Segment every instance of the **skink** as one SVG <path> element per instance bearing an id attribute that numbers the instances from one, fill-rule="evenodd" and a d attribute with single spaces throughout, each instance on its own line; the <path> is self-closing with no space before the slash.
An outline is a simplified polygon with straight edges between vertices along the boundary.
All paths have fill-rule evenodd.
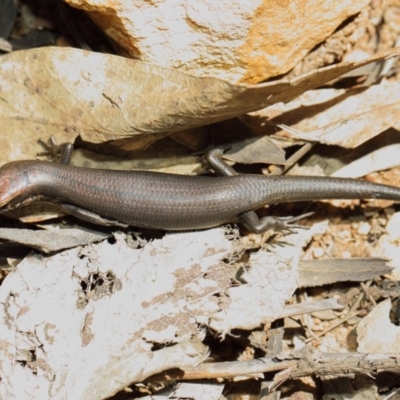
<path id="1" fill-rule="evenodd" d="M 259 219 L 254 210 L 268 204 L 325 199 L 347 199 L 376 198 L 400 201 L 400 188 L 351 179 L 322 177 L 239 175 L 222 160 L 222 150 L 215 149 L 208 153 L 207 160 L 218 176 L 214 177 L 202 176 L 186 176 L 163 173 L 136 171 L 117 171 L 76 167 L 69 165 L 73 145 L 67 145 L 61 164 L 43 161 L 19 161 L 8 163 L 0 168 L 0 209 L 9 208 L 34 195 L 40 195 L 57 203 L 67 212 L 87 221 L 104 225 L 131 226 L 168 230 L 192 230 L 208 228 L 239 220 L 251 232 L 260 234 L 270 229 L 279 230 L 291 230 L 304 227 L 294 223 L 304 216 L 288 217 L 269 216 Z"/>

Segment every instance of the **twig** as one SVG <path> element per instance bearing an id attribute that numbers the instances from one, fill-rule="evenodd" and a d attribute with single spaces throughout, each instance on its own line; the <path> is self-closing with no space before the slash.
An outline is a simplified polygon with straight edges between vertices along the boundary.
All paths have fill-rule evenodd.
<path id="1" fill-rule="evenodd" d="M 336 376 L 358 373 L 376 373 L 384 370 L 393 372 L 400 373 L 400 354 L 332 353 L 323 353 L 314 351 L 308 346 L 301 351 L 295 351 L 283 353 L 274 358 L 260 358 L 255 360 L 213 363 L 206 363 L 193 367 L 167 371 L 148 378 L 146 382 L 177 380 L 187 380 L 228 378 L 248 376 L 250 377 L 256 374 L 279 371 L 270 387 L 275 388 L 286 380 L 314 375 L 322 376 L 327 375 Z"/>

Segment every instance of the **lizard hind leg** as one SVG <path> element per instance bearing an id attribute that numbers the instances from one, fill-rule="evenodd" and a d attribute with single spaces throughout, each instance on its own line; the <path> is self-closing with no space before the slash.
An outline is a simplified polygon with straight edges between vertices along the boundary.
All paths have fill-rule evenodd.
<path id="1" fill-rule="evenodd" d="M 257 234 L 262 234 L 269 230 L 273 230 L 277 232 L 282 232 L 283 234 L 294 233 L 299 229 L 304 229 L 308 231 L 309 227 L 297 224 L 294 223 L 313 214 L 313 212 L 309 212 L 298 216 L 276 217 L 278 216 L 267 216 L 260 219 L 254 211 L 250 211 L 239 215 L 239 219 L 242 224 L 252 233 Z"/>
<path id="2" fill-rule="evenodd" d="M 313 214 L 312 212 L 306 213 L 299 216 L 278 217 L 276 216 L 267 216 L 260 219 L 255 211 L 248 211 L 238 216 L 239 220 L 251 233 L 258 234 L 262 234 L 269 230 L 273 230 L 277 232 L 281 232 L 285 234 L 290 233 L 294 233 L 299 229 L 309 229 L 309 227 L 294 223 Z M 211 166 L 218 176 L 234 176 L 239 174 L 223 160 L 223 149 L 215 148 L 207 153 L 206 158 L 210 166 Z"/>

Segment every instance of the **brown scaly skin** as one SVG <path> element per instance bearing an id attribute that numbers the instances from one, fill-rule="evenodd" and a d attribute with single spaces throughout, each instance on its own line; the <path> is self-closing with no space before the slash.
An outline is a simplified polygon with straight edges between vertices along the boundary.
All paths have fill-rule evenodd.
<path id="1" fill-rule="evenodd" d="M 187 176 L 139 171 L 119 171 L 83 168 L 43 161 L 20 161 L 7 164 L 0 168 L 0 208 L 10 207 L 34 195 L 39 195 L 58 203 L 69 213 L 91 222 L 107 225 L 127 225 L 166 230 L 191 230 L 208 228 L 239 220 L 253 233 L 262 233 L 269 229 L 284 230 L 296 229 L 302 227 L 292 223 L 303 217 L 265 217 L 260 220 L 253 211 L 268 204 L 325 199 L 346 199 L 377 198 L 400 201 L 400 188 L 351 179 L 322 177 L 239 175 L 221 159 L 222 152 L 214 149 L 207 158 L 219 175 L 226 175 L 217 177 Z"/>

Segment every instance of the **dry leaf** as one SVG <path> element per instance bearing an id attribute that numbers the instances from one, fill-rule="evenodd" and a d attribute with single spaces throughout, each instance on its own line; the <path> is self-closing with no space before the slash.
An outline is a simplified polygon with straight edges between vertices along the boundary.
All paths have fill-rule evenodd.
<path id="1" fill-rule="evenodd" d="M 400 348 L 400 327 L 393 324 L 390 320 L 389 315 L 391 307 L 391 299 L 386 299 L 376 306 L 360 323 L 357 328 L 358 347 L 358 351 L 364 353 L 385 353 L 398 352 Z"/>
<path id="2" fill-rule="evenodd" d="M 333 299 L 312 300 L 285 306 L 280 314 L 280 318 L 285 318 L 289 317 L 303 314 L 316 313 L 320 313 L 324 311 L 330 310 L 334 310 L 343 309 L 343 305 L 339 304 L 337 300 L 332 298 Z"/>
<path id="3" fill-rule="evenodd" d="M 284 150 L 280 148 L 277 144 L 267 136 L 262 137 L 254 137 L 231 144 L 224 153 L 224 158 L 239 163 L 247 164 L 264 163 L 270 163 L 283 165 L 286 163 Z"/>
<path id="4" fill-rule="evenodd" d="M 185 400 L 183 399 L 192 400 L 222 400 L 224 399 L 221 395 L 224 388 L 223 384 L 216 383 L 200 382 L 196 383 L 182 382 L 177 384 L 174 388 L 168 388 L 158 393 L 143 397 L 140 397 L 140 400 Z"/>
<path id="5" fill-rule="evenodd" d="M 354 281 L 358 282 L 372 279 L 378 276 L 390 273 L 393 268 L 389 267 L 386 259 L 372 258 L 354 258 L 350 259 L 330 259 L 308 260 L 303 260 L 300 265 L 299 274 L 300 274 L 299 287 L 312 287 L 319 286 L 346 281 Z"/>
<path id="6" fill-rule="evenodd" d="M 348 164 L 331 174 L 332 177 L 359 178 L 367 175 L 373 172 L 380 171 L 393 168 L 400 165 L 400 161 L 397 156 L 400 152 L 400 144 L 391 144 L 378 149 Z"/>
<path id="7" fill-rule="evenodd" d="M 44 48 L 16 52 L 0 57 L 1 99 L 0 112 L 2 151 L 2 162 L 25 158 L 32 158 L 40 149 L 34 146 L 39 138 L 45 139 L 53 135 L 61 142 L 71 141 L 79 135 L 88 142 L 102 142 L 130 137 L 134 135 L 175 132 L 227 119 L 277 103 L 290 101 L 306 91 L 338 77 L 351 70 L 374 61 L 389 58 L 399 54 L 399 49 L 382 53 L 361 62 L 348 62 L 324 68 L 289 81 L 284 79 L 257 85 L 232 84 L 213 77 L 195 78 L 180 72 L 111 55 L 92 53 L 70 48 Z"/>
<path id="8" fill-rule="evenodd" d="M 400 212 L 395 212 L 391 217 L 387 225 L 387 234 L 381 235 L 378 241 L 374 247 L 376 251 L 377 256 L 386 258 L 390 260 L 390 264 L 395 268 L 391 272 L 392 279 L 395 281 L 400 281 L 400 248 L 399 244 L 400 232 Z"/>
<path id="9" fill-rule="evenodd" d="M 347 148 L 354 148 L 374 137 L 385 130 L 399 123 L 400 119 L 400 84 L 384 81 L 368 88 L 356 89 L 322 89 L 311 91 L 287 104 L 278 104 L 252 114 L 254 116 L 267 118 L 275 123 L 284 124 L 290 126 L 289 134 L 296 138 L 332 145 L 337 145 Z"/>

